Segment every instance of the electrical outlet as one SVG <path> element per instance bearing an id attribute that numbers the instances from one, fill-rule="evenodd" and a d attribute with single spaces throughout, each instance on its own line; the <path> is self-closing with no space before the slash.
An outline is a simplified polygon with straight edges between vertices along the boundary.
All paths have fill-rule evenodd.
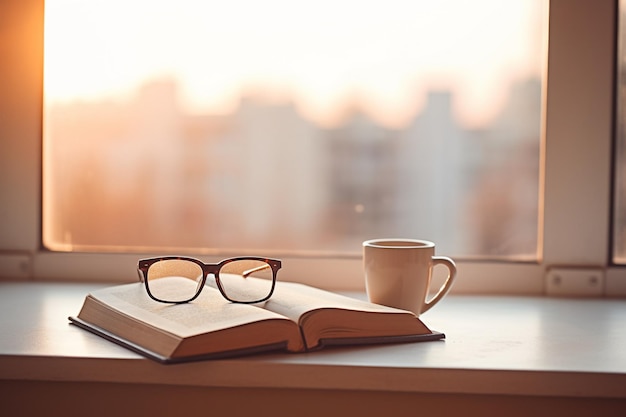
<path id="1" fill-rule="evenodd" d="M 556 296 L 578 296 L 591 297 L 602 296 L 604 292 L 604 284 L 605 278 L 603 269 L 599 268 L 577 268 L 555 267 L 548 270 L 546 276 L 546 291 L 547 295 Z"/>

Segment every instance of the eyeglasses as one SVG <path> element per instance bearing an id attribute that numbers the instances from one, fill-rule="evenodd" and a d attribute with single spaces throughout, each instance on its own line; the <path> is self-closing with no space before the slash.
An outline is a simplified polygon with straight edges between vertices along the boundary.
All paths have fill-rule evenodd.
<path id="1" fill-rule="evenodd" d="M 180 304 L 189 302 L 197 298 L 205 285 L 217 288 L 225 299 L 235 303 L 256 303 L 264 301 L 270 298 L 274 290 L 277 272 L 281 267 L 281 260 L 253 257 L 239 257 L 226 259 L 216 264 L 207 264 L 193 258 L 173 256 L 138 260 L 138 272 L 140 281 L 144 282 L 148 295 L 153 299 L 160 302 Z"/>

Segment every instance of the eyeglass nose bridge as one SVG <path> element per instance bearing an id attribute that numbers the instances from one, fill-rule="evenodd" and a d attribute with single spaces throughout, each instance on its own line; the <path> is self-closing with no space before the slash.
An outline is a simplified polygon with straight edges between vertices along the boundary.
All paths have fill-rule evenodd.
<path id="1" fill-rule="evenodd" d="M 215 284 L 220 291 L 222 291 L 220 287 L 219 279 L 219 275 L 218 273 L 221 267 L 219 264 L 201 264 L 203 276 L 198 280 L 198 284 L 195 292 L 199 293 L 201 288 L 205 285 L 207 285 L 208 281 L 209 275 L 213 275 L 215 282 Z"/>
<path id="2" fill-rule="evenodd" d="M 218 264 L 204 264 L 203 263 L 202 268 L 204 275 L 205 279 L 209 274 L 217 275 L 219 270 L 221 266 Z"/>

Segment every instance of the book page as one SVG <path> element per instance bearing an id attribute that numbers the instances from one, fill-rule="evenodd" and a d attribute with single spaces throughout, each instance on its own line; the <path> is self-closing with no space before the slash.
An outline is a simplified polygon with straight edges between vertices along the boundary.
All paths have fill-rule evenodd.
<path id="1" fill-rule="evenodd" d="M 307 349 L 315 349 L 324 344 L 385 343 L 403 340 L 414 340 L 417 335 L 428 335 L 433 333 L 411 312 L 371 303 L 300 284 L 284 282 L 279 282 L 274 294 L 263 307 L 290 318 L 298 323 L 302 331 Z"/>
<path id="2" fill-rule="evenodd" d="M 130 317 L 183 338 L 265 320 L 285 320 L 286 318 L 278 314 L 252 305 L 240 304 L 234 304 L 223 298 L 219 291 L 209 287 L 205 287 L 199 297 L 191 302 L 182 304 L 168 304 L 155 301 L 148 296 L 142 283 L 133 283 L 107 288 L 92 292 L 90 296 Z"/>
<path id="3" fill-rule="evenodd" d="M 263 307 L 267 310 L 280 314 L 298 322 L 301 316 L 313 310 L 326 309 L 341 309 L 377 313 L 381 313 L 412 314 L 405 311 L 393 308 L 371 303 L 301 284 L 289 282 L 277 282 L 274 293 L 271 298 L 267 301 Z"/>

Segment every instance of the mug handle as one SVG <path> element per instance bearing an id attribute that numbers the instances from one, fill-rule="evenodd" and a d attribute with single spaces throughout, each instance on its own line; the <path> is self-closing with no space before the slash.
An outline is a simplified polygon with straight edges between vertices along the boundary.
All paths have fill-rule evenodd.
<path id="1" fill-rule="evenodd" d="M 436 265 L 443 265 L 447 267 L 449 272 L 447 277 L 444 283 L 434 297 L 429 301 L 425 301 L 422 308 L 420 314 L 424 313 L 434 306 L 437 303 L 448 293 L 452 285 L 457 273 L 457 269 L 455 264 L 453 260 L 447 257 L 441 256 L 432 256 L 433 266 L 433 270 Z"/>

